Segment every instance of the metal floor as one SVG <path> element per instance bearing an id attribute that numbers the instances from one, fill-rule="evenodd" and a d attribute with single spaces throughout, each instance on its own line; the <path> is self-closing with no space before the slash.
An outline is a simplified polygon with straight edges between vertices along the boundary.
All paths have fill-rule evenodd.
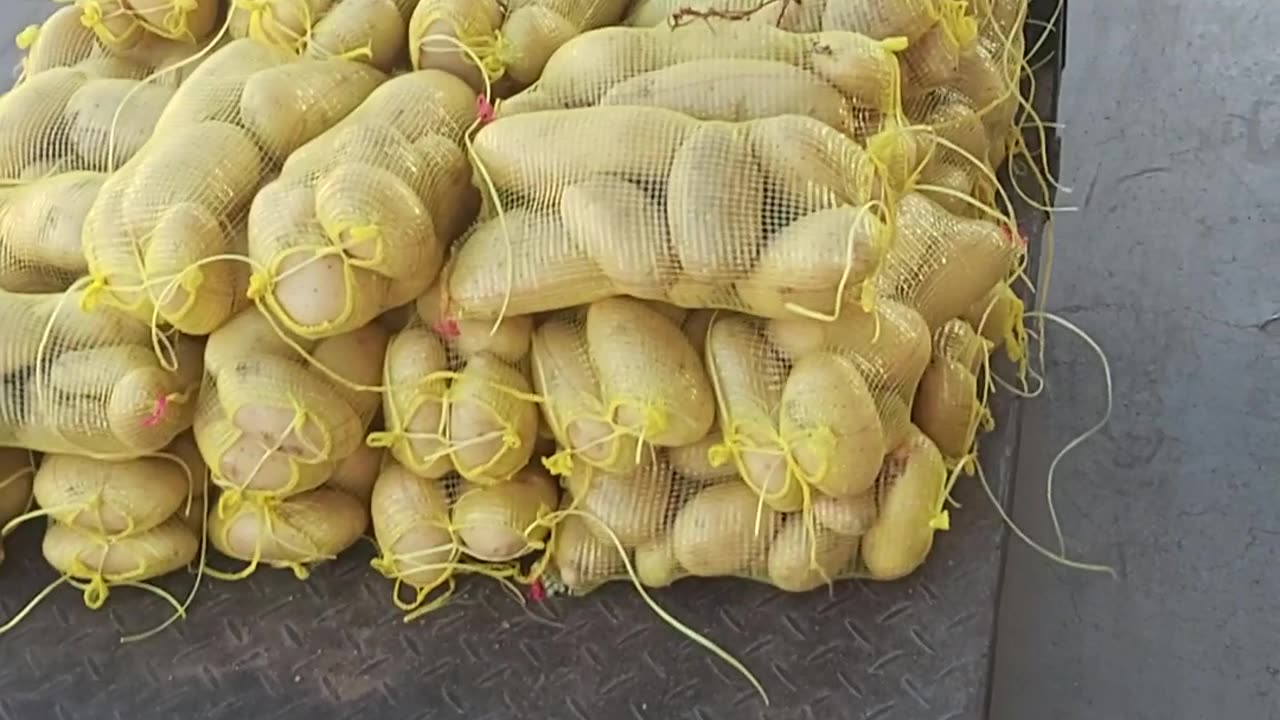
<path id="1" fill-rule="evenodd" d="M 1273 51 L 1280 17 L 1268 0 L 1078 2 L 1071 4 L 1068 61 L 1060 107 L 1063 184 L 1075 189 L 1059 201 L 1082 209 L 1059 217 L 1050 307 L 1092 334 L 1108 353 L 1115 384 L 1115 413 L 1107 430 L 1060 463 L 1056 500 L 1073 557 L 1115 565 L 1119 580 L 1057 567 L 1014 541 L 1009 544 L 997 628 L 991 720 L 1280 720 L 1280 326 L 1263 322 L 1280 311 L 1280 237 L 1268 225 L 1280 215 L 1280 104 L 1266 99 L 1280 88 L 1280 56 Z M 366 670 L 367 661 L 314 647 L 333 643 L 361 645 L 366 630 L 295 638 L 275 656 L 250 653 L 240 658 L 179 655 L 136 694 L 112 693 L 113 657 L 89 658 L 90 683 L 50 676 L 0 697 L 0 718 L 31 716 L 41 706 L 60 716 L 60 699 L 80 697 L 79 709 L 100 716 L 159 717 L 178 710 L 171 698 L 209 681 L 182 672 L 183 663 L 219 664 L 233 683 L 206 688 L 223 702 L 204 711 L 263 717 L 252 696 L 297 694 L 265 671 L 281 662 L 293 681 L 318 666 L 334 672 Z M 665 649 L 637 654 L 635 632 L 613 641 L 591 638 L 606 655 L 544 665 L 546 685 L 513 688 L 493 672 L 470 676 L 424 647 L 371 669 L 411 693 L 424 683 L 447 683 L 437 699 L 445 713 L 472 682 L 494 683 L 494 717 L 510 717 L 500 707 L 555 718 L 557 677 L 584 673 L 568 683 L 617 691 L 599 669 L 631 653 L 641 675 L 657 660 L 668 664 L 665 689 L 632 686 L 631 695 L 651 693 L 650 712 L 680 704 L 699 718 L 742 715 L 742 704 L 690 711 L 710 694 L 737 699 L 740 683 L 673 639 Z M 1096 421 L 1105 406 L 1100 365 L 1086 345 L 1063 330 L 1051 331 L 1048 397 L 1024 403 L 1015 513 L 1021 526 L 1050 545 L 1043 480 L 1056 450 Z M 474 640 L 435 653 L 463 652 L 537 663 L 546 646 L 517 641 L 494 627 Z M 760 717 L 882 718 L 855 685 L 797 713 L 761 713 Z M 49 12 L 44 2 L 0 0 L 0 30 L 8 34 Z M 775 657 L 769 683 L 787 685 L 791 663 L 836 666 L 850 656 L 834 650 L 823 657 Z M 291 584 L 288 596 L 246 596 L 277 611 L 319 600 L 313 585 Z M 44 650 L 85 656 L 87 627 L 64 627 Z M 900 694 L 958 696 L 955 683 L 986 676 L 979 672 L 903 688 Z M 763 605 L 739 619 L 740 647 L 779 611 Z M 331 693 L 355 699 L 361 714 L 387 708 L 379 695 L 371 703 L 352 677 Z M 934 560 L 950 584 L 974 583 L 943 557 Z M 631 613 L 631 602 L 605 600 L 593 614 Z M 57 659 L 27 657 L 26 664 L 53 672 Z M 269 711 L 281 717 L 305 714 L 304 703 Z M 750 649 L 753 663 L 770 659 L 768 643 Z M 232 613 L 238 601 L 228 598 L 209 613 Z M 475 632 L 455 612 L 452 633 Z M 765 599 L 759 589 L 747 588 L 728 595 Z M 693 612 L 702 604 L 689 599 L 671 608 Z M 413 707 L 413 714 L 435 718 L 431 707 Z M 57 618 L 67 625 L 82 621 L 82 613 Z M 15 657 L 0 648 L 0 666 Z M 377 626 L 396 621 L 382 612 Z M 342 624 L 344 610 L 326 617 Z M 255 619 L 270 625 L 271 611 Z M 101 635 L 91 645 L 107 650 Z"/>

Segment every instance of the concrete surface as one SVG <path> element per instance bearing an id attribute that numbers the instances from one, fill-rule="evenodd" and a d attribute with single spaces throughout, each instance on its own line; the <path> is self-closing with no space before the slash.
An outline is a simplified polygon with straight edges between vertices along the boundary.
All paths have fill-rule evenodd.
<path id="1" fill-rule="evenodd" d="M 1280 56 L 1274 51 L 1280 20 L 1275 3 L 1264 0 L 1162 0 L 1158 2 L 1073 0 L 1069 20 L 1067 64 L 1060 108 L 1064 184 L 1076 190 L 1059 203 L 1080 205 L 1080 213 L 1061 215 L 1050 307 L 1091 333 L 1109 354 L 1115 385 L 1115 414 L 1107 430 L 1061 463 L 1056 497 L 1073 556 L 1115 565 L 1120 580 L 1058 568 L 1012 539 L 1008 555 L 997 642 L 991 720 L 1273 720 L 1280 717 L 1280 344 L 1280 322 L 1262 325 L 1280 310 L 1280 193 Z M 1085 345 L 1061 330 L 1050 330 L 1049 396 L 1026 406 L 1015 503 L 1017 520 L 1037 537 L 1052 543 L 1044 499 L 1046 467 L 1061 446 L 1096 421 L 1104 406 L 1100 365 Z"/>

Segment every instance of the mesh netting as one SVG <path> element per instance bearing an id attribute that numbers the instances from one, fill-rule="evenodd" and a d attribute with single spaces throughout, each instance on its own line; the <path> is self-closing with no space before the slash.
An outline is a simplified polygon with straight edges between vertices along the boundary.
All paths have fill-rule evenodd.
<path id="1" fill-rule="evenodd" d="M 343 121 L 290 156 L 278 178 L 264 187 L 255 197 L 249 217 L 249 255 L 261 269 L 254 281 L 269 311 L 291 330 L 307 337 L 322 337 L 363 327 L 379 314 L 421 296 L 439 272 L 447 246 L 474 216 L 479 197 L 469 181 L 471 168 L 459 143 L 475 117 L 475 95 L 463 81 L 434 69 L 402 75 L 377 89 Z"/>
<path id="2" fill-rule="evenodd" d="M 394 459 L 421 477 L 440 478 L 452 472 L 479 486 L 503 483 L 530 462 L 538 436 L 538 411 L 529 374 L 530 319 L 516 318 L 491 335 L 489 324 L 450 319 L 435 300 L 438 294 L 428 293 L 418 302 L 418 318 L 391 340 L 383 373 L 383 417 L 386 430 L 371 437 L 369 443 L 389 448 Z"/>
<path id="3" fill-rule="evenodd" d="M 555 310 L 623 293 L 691 308 L 722 307 L 770 317 L 800 312 L 831 315 L 863 298 L 858 289 L 875 273 L 891 234 L 882 217 L 885 201 L 905 175 L 883 162 L 887 152 L 875 154 L 819 121 L 793 114 L 735 124 L 700 120 L 666 109 L 618 106 L 519 114 L 499 119 L 481 130 L 473 144 L 477 163 L 496 189 L 503 212 L 488 212 L 456 248 L 449 277 L 449 297 L 461 317 L 494 317 Z M 909 159 L 918 154 L 914 136 L 898 132 L 884 144 Z"/>
<path id="4" fill-rule="evenodd" d="M 33 478 L 35 471 L 34 455 L 29 451 L 21 448 L 0 448 L 0 528 L 27 510 L 31 502 Z M 0 538 L 0 564 L 4 559 L 3 540 Z"/>
<path id="5" fill-rule="evenodd" d="M 157 359 L 148 327 L 114 311 L 100 309 L 88 314 L 80 306 L 83 294 L 19 294 L 0 291 L 0 313 L 13 324 L 0 351 L 0 368 L 4 381 L 0 404 L 0 445 L 23 447 L 38 451 L 114 457 L 131 457 L 158 451 L 191 423 L 199 377 L 201 343 L 181 336 L 168 341 L 178 372 L 165 371 Z"/>
<path id="6" fill-rule="evenodd" d="M 734 478 L 695 480 L 675 470 L 663 451 L 626 474 L 607 474 L 588 467 L 568 480 L 570 514 L 558 523 L 551 555 L 557 579 L 574 592 L 586 592 L 606 581 L 632 577 L 644 585 L 661 588 L 684 576 L 739 576 L 767 582 L 783 590 L 802 593 L 837 579 L 854 576 L 888 580 L 905 575 L 925 560 L 935 529 L 931 523 L 941 505 L 947 473 L 941 457 L 928 439 L 909 426 L 903 442 L 891 451 L 863 493 L 839 497 L 818 494 L 806 512 L 780 512 L 764 504 L 750 487 Z M 624 551 L 635 575 L 627 572 L 623 559 Z"/>
<path id="7" fill-rule="evenodd" d="M 230 34 L 236 38 L 248 38 L 292 54 L 321 58 L 342 58 L 365 62 L 386 72 L 404 66 L 409 15 L 413 10 L 416 0 L 234 0 L 231 7 Z"/>
<path id="8" fill-rule="evenodd" d="M 630 0 L 468 0 L 419 0 L 409 26 L 409 46 L 414 69 L 433 68 L 448 71 L 466 80 L 474 89 L 481 90 L 487 82 L 498 82 L 503 89 L 518 89 L 528 86 L 539 78 L 553 53 L 566 42 L 585 31 L 613 24 L 622 18 Z"/>
<path id="9" fill-rule="evenodd" d="M 177 91 L 156 126 L 153 139 L 103 185 L 86 221 L 84 249 L 93 282 L 90 290 L 103 301 L 147 321 L 163 320 L 186 333 L 207 334 L 223 323 L 243 300 L 248 266 L 226 255 L 246 252 L 245 221 L 249 203 L 263 179 L 276 171 L 286 156 L 330 127 L 358 105 L 385 78 L 380 72 L 362 64 L 340 60 L 295 59 L 290 55 L 243 39 L 216 51 Z M 28 85 L 57 72 L 51 71 L 34 76 Z"/>
<path id="10" fill-rule="evenodd" d="M 549 517 L 559 504 L 559 489 L 554 479 L 542 469 L 532 465 L 517 472 L 509 481 L 495 485 L 476 485 L 451 474 L 438 478 L 422 478 L 394 461 L 386 462 L 373 488 L 371 512 L 374 535 L 380 554 L 370 564 L 388 579 L 394 580 L 393 602 L 412 617 L 428 611 L 447 598 L 458 574 L 475 573 L 504 578 L 522 578 L 520 558 L 543 548 L 554 524 Z M 428 595 L 439 588 L 443 590 L 438 599 L 428 603 Z"/>
<path id="11" fill-rule="evenodd" d="M 211 335 L 205 353 L 205 376 L 195 420 L 195 438 L 212 472 L 214 484 L 223 489 L 223 508 L 251 499 L 280 499 L 321 486 L 332 475 L 339 464 L 358 450 L 379 403 L 377 394 L 357 391 L 350 386 L 377 386 L 388 335 L 375 325 L 315 342 L 280 335 L 256 309 L 249 308 Z M 291 342 L 322 364 L 333 377 L 298 354 Z"/>
<path id="12" fill-rule="evenodd" d="M 900 71 L 894 51 L 903 47 L 899 41 L 879 41 L 852 32 L 790 33 L 768 25 L 717 19 L 674 27 L 608 28 L 585 34 L 566 43 L 550 58 L 538 83 L 499 107 L 502 115 L 534 110 L 575 108 L 603 104 L 637 104 L 667 106 L 707 119 L 735 120 L 767 117 L 776 109 L 812 115 L 844 127 L 854 124 L 857 109 L 893 111 L 898 96 Z M 757 62 L 729 65 L 728 60 Z M 710 89 L 708 76 L 718 81 Z M 790 73 L 778 64 L 794 68 Z"/>
<path id="13" fill-rule="evenodd" d="M 992 421 L 979 392 L 978 374 L 992 348 L 992 342 L 982 337 L 966 320 L 956 319 L 948 322 L 937 330 L 934 337 L 932 358 L 922 377 L 913 409 L 913 420 L 934 442 L 947 460 L 956 461 L 968 455 L 974 444 L 978 430 Z"/>
<path id="14" fill-rule="evenodd" d="M 197 55 L 207 43 L 172 39 L 149 33 L 142 33 L 135 42 L 127 46 L 112 45 L 105 42 L 85 21 L 87 10 L 75 5 L 68 5 L 61 8 L 42 24 L 27 27 L 17 38 L 18 47 L 26 51 L 21 67 L 23 79 L 54 68 L 68 67 L 78 69 L 91 78 L 121 78 L 142 79 L 162 69 L 167 70 L 150 81 L 156 84 L 176 86 L 194 69 L 200 59 Z"/>
<path id="15" fill-rule="evenodd" d="M 249 563 L 242 574 L 252 572 L 260 563 L 291 568 L 302 577 L 306 565 L 331 558 L 356 541 L 367 525 L 368 498 L 380 456 L 363 447 L 363 439 L 378 409 L 378 394 L 354 389 L 377 386 L 388 336 L 377 324 L 314 342 L 278 333 L 264 315 L 250 307 L 210 336 L 205 356 L 206 373 L 195 420 L 195 437 L 220 495 L 209 511 L 210 542 L 223 554 Z M 311 360 L 304 359 L 299 350 L 309 353 Z"/>

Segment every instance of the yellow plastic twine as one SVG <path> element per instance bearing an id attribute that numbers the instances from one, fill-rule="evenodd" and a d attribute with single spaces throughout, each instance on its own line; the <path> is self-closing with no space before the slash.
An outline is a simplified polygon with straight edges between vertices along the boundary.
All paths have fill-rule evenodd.
<path id="1" fill-rule="evenodd" d="M 249 37 L 254 40 L 296 55 L 302 54 L 310 43 L 314 21 L 309 3 L 304 0 L 296 0 L 296 5 L 300 8 L 304 29 L 301 35 L 276 21 L 274 7 L 278 0 L 233 0 L 232 11 L 228 13 L 228 25 L 233 14 L 237 9 L 249 13 Z"/>
<path id="2" fill-rule="evenodd" d="M 799 316 L 824 322 L 833 322 L 839 318 L 845 304 L 845 300 L 855 260 L 856 240 L 860 223 L 870 224 L 878 219 L 890 217 L 889 206 L 880 200 L 874 200 L 858 208 L 858 212 L 846 235 L 844 264 L 841 275 L 836 287 L 833 307 L 830 312 L 818 311 L 793 302 L 784 303 L 784 309 Z M 872 233 L 876 253 L 875 268 L 861 283 L 859 304 L 865 312 L 873 312 L 875 305 L 875 279 L 892 242 L 893 229 L 890 222 L 881 222 Z"/>
<path id="3" fill-rule="evenodd" d="M 477 467 L 467 469 L 467 474 L 488 477 L 487 471 L 501 461 L 503 451 L 521 448 L 523 442 L 515 425 L 490 405 L 482 406 L 488 415 L 501 426 L 500 430 L 479 435 L 462 442 L 455 442 L 452 437 L 450 408 L 454 402 L 452 383 L 445 385 L 442 392 L 436 393 L 432 388 L 462 378 L 462 373 L 450 370 L 430 373 L 414 381 L 409 404 L 412 409 L 406 413 L 411 419 L 426 402 L 437 402 L 441 403 L 440 418 L 435 432 L 413 432 L 406 430 L 407 421 L 402 417 L 398 401 L 385 403 L 387 428 L 369 434 L 365 442 L 372 448 L 390 448 L 399 444 L 420 440 L 435 440 L 441 444 L 441 449 L 417 459 L 425 467 L 448 455 L 460 470 L 457 454 L 460 450 L 501 438 L 503 448 L 486 462 Z M 499 383 L 485 382 L 486 386 L 515 399 L 531 403 L 542 403 L 545 398 Z M 388 385 L 384 391 L 394 396 L 404 390 Z"/>
<path id="4" fill-rule="evenodd" d="M 160 25 L 147 21 L 143 15 L 138 18 L 139 23 L 151 33 L 167 39 L 190 43 L 194 43 L 198 40 L 191 31 L 189 25 L 189 15 L 200 7 L 197 0 L 166 0 L 158 4 L 146 8 L 139 5 L 140 0 L 129 0 L 130 6 L 134 12 L 139 14 L 165 8 L 166 12 Z"/>
<path id="5" fill-rule="evenodd" d="M 242 484 L 233 483 L 218 475 L 214 475 L 214 481 L 222 490 L 216 508 L 220 519 L 224 519 L 245 501 L 261 501 L 282 500 L 295 493 L 301 480 L 301 475 L 295 463 L 312 464 L 295 455 L 289 455 L 290 477 L 287 483 L 282 487 L 267 491 L 255 491 L 247 489 L 270 457 L 281 449 L 286 438 L 293 435 L 314 462 L 321 462 L 331 455 L 333 443 L 331 434 L 324 424 L 317 421 L 316 425 L 322 437 L 321 447 L 312 446 L 301 430 L 311 416 L 301 401 L 290 393 L 289 400 L 294 412 L 290 422 L 270 447 L 263 447 L 264 451 Z M 235 442 L 248 434 L 241 431 Z"/>
<path id="6" fill-rule="evenodd" d="M 252 554 L 245 567 L 235 572 L 224 572 L 204 565 L 204 573 L 213 578 L 224 581 L 241 581 L 251 576 L 263 562 L 261 554 L 264 537 L 272 537 L 275 542 L 302 557 L 302 561 L 265 561 L 271 567 L 289 569 L 298 580 L 305 580 L 311 575 L 308 565 L 335 559 L 333 555 L 322 553 L 313 542 L 311 548 L 300 548 L 291 544 L 283 543 L 280 537 L 276 536 L 274 528 L 277 512 L 276 508 L 284 501 L 276 498 L 245 498 L 254 508 L 261 523 Z M 229 524 L 224 530 L 222 539 L 224 545 L 230 545 L 227 541 L 231 528 Z"/>
<path id="7" fill-rule="evenodd" d="M 426 36 L 419 43 L 419 50 L 437 52 L 427 46 L 431 40 L 444 40 L 446 45 L 452 45 L 453 49 L 465 55 L 481 70 L 486 87 L 486 97 L 488 87 L 505 75 L 507 65 L 515 58 L 515 47 L 503 34 L 499 28 L 490 33 L 472 33 L 458 32 L 457 37 L 434 34 Z M 456 31 L 459 24 L 438 4 L 436 8 L 424 14 L 421 24 L 422 28 L 428 28 L 442 20 L 449 20 Z M 413 70 L 420 70 L 420 53 L 410 52 Z"/>
<path id="8" fill-rule="evenodd" d="M 81 24 L 92 31 L 105 44 L 112 47 L 120 47 L 133 39 L 136 35 L 145 31 L 143 25 L 136 16 L 121 4 L 117 10 L 105 14 L 101 3 L 96 0 L 87 0 L 82 6 Z M 127 29 L 120 35 L 115 34 L 106 26 L 106 20 L 113 19 L 121 17 L 129 18 L 130 23 Z"/>

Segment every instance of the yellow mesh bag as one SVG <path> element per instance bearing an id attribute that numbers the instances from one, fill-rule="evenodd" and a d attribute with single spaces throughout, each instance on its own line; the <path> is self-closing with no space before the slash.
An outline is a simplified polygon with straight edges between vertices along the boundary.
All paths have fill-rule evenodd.
<path id="1" fill-rule="evenodd" d="M 537 440 L 539 417 L 529 371 L 529 352 L 532 323 L 529 318 L 513 318 L 491 335 L 489 323 L 456 320 L 445 315 L 431 292 L 418 302 L 418 318 L 390 341 L 383 371 L 383 419 L 385 430 L 371 435 L 368 442 L 388 449 L 400 464 L 421 477 L 440 478 L 453 471 L 478 486 L 503 483 L 530 462 Z"/>
<path id="2" fill-rule="evenodd" d="M 846 30 L 860 33 L 874 38 L 905 37 L 913 42 L 930 31 L 938 21 L 949 15 L 962 14 L 968 0 L 826 0 L 822 18 L 822 27 L 826 30 Z"/>
<path id="3" fill-rule="evenodd" d="M 532 351 L 534 385 L 543 400 L 543 417 L 562 449 L 544 462 L 556 474 L 571 474 L 580 463 L 611 472 L 630 472 L 651 450 L 646 446 L 675 447 L 692 444 L 705 437 L 714 422 L 715 408 L 711 385 L 699 354 L 682 327 L 683 313 L 673 318 L 645 302 L 624 297 L 599 301 L 582 310 L 563 312 L 544 321 L 534 332 Z"/>
<path id="4" fill-rule="evenodd" d="M 900 200 L 896 220 L 897 235 L 891 246 L 877 280 L 877 290 L 881 296 L 899 299 L 919 312 L 931 328 L 937 328 L 950 319 L 959 317 L 1013 271 L 1025 249 L 1008 230 L 988 220 L 963 218 L 952 214 L 920 193 L 908 193 Z"/>
<path id="5" fill-rule="evenodd" d="M 193 421 L 195 393 L 199 385 L 201 343 L 181 336 L 168 340 L 175 373 L 161 367 L 153 350 L 153 339 L 147 326 L 108 309 L 87 313 L 78 306 L 83 294 L 18 294 L 0 291 L 0 312 L 14 323 L 0 352 L 0 369 L 6 378 L 5 391 L 0 397 L 0 445 L 30 448 L 35 451 L 121 458 L 147 454 L 160 450 Z"/>
<path id="6" fill-rule="evenodd" d="M 127 536 L 152 530 L 180 512 L 187 502 L 194 483 L 203 481 L 202 473 L 188 478 L 188 470 L 168 458 L 150 457 L 126 461 L 112 462 L 70 455 L 48 455 L 42 461 L 34 483 L 34 499 L 50 517 L 60 523 L 100 536 Z"/>
<path id="7" fill-rule="evenodd" d="M 319 58 L 342 58 L 361 61 L 387 72 L 404 65 L 409 16 L 416 0 L 233 0 L 231 5 L 230 34 L 236 38 L 248 38 L 285 52 Z"/>
<path id="8" fill-rule="evenodd" d="M 93 172 L 71 172 L 53 176 L 18 187 L 0 188 L 0 289 L 31 293 L 63 291 L 88 271 L 82 249 L 81 237 L 84 221 L 106 175 Z"/>
<path id="9" fill-rule="evenodd" d="M 963 0 L 959 4 L 953 3 L 946 6 L 951 10 L 926 32 L 913 40 L 907 49 L 901 54 L 904 94 L 914 94 L 944 85 L 953 80 L 959 71 L 960 56 L 977 41 L 979 31 L 978 22 L 962 12 L 969 0 Z"/>
<path id="10" fill-rule="evenodd" d="M 128 536 L 108 537 L 54 521 L 50 523 L 44 537 L 43 552 L 46 561 L 59 573 L 84 583 L 85 603 L 92 609 L 98 609 L 105 603 L 110 585 L 135 584 L 165 575 L 183 568 L 196 558 L 200 543 L 195 533 L 177 517 L 172 517 L 157 527 Z"/>
<path id="11" fill-rule="evenodd" d="M 253 286 L 268 310 L 286 327 L 304 337 L 321 337 L 360 328 L 382 312 L 420 297 L 439 273 L 446 248 L 474 216 L 479 197 L 469 182 L 471 169 L 460 143 L 475 114 L 476 96 L 463 81 L 434 69 L 403 75 L 376 90 L 342 122 L 291 155 L 278 178 L 265 186 L 253 201 L 249 217 L 249 255 L 258 269 Z"/>
<path id="12" fill-rule="evenodd" d="M 486 79 L 492 82 L 502 77 L 513 50 L 500 31 L 505 14 L 504 5 L 497 0 L 420 0 L 413 11 L 409 26 L 408 42 L 412 65 L 415 70 L 435 69 L 447 72 L 465 81 L 474 91 L 484 90 Z"/>
<path id="13" fill-rule="evenodd" d="M 374 486 L 371 510 L 375 540 L 380 552 L 370 565 L 393 583 L 393 602 L 406 613 L 406 622 L 429 612 L 448 600 L 458 575 L 465 573 L 483 574 L 506 582 L 508 578 L 523 581 L 539 576 L 544 560 L 536 562 L 528 573 L 522 571 L 521 559 L 545 547 L 556 521 L 552 514 L 559 503 L 559 489 L 554 479 L 542 469 L 531 465 L 516 473 L 508 482 L 487 486 L 472 484 L 453 474 L 434 479 L 422 478 L 392 460 L 386 463 Z"/>
<path id="14" fill-rule="evenodd" d="M 291 569 L 299 579 L 306 579 L 311 565 L 333 559 L 357 542 L 368 525 L 368 509 L 359 499 L 337 489 L 322 487 L 284 498 L 256 498 L 227 507 L 216 507 L 208 512 L 208 541 L 222 554 L 249 564 L 236 574 L 210 573 L 223 579 L 242 579 L 262 565 Z"/>
<path id="15" fill-rule="evenodd" d="M 220 326 L 238 307 L 226 295 L 247 275 L 243 261 L 227 255 L 242 255 L 245 250 L 244 223 L 249 205 L 263 178 L 275 172 L 287 155 L 340 120 L 383 80 L 383 74 L 367 66 L 342 60 L 294 60 L 291 56 L 244 39 L 222 48 L 205 61 L 179 89 L 157 123 L 153 139 L 104 184 L 85 223 L 84 246 L 95 298 L 149 321 L 162 320 L 187 333 L 206 334 Z M 31 83 L 52 75 L 52 71 L 35 76 Z"/>
<path id="16" fill-rule="evenodd" d="M 827 0 L 813 0 L 770 2 L 759 0 L 637 0 L 630 9 L 624 24 L 637 27 L 649 27 L 661 25 L 680 26 L 703 21 L 708 18 L 744 20 L 770 25 L 791 32 L 802 33 L 817 32 L 821 30 Z"/>
<path id="17" fill-rule="evenodd" d="M 450 303 L 460 317 L 495 317 L 553 310 L 624 294 L 691 308 L 722 307 L 770 317 L 799 313 L 828 315 L 868 299 L 859 292 L 876 272 L 889 237 L 886 202 L 906 180 L 904 172 L 822 122 L 793 114 L 741 123 L 705 122 L 665 109 L 617 106 L 522 114 L 499 119 L 481 130 L 474 142 L 475 161 L 496 189 L 502 212 L 491 211 L 459 242 L 448 274 Z M 902 153 L 902 167 L 912 166 L 919 147 L 911 135 L 903 134 Z"/>
<path id="18" fill-rule="evenodd" d="M 811 508 L 801 512 L 780 512 L 760 503 L 757 494 L 737 479 L 694 480 L 673 470 L 661 452 L 627 475 L 606 475 L 588 467 L 567 480 L 570 496 L 565 499 L 550 553 L 553 577 L 575 594 L 586 593 L 607 581 L 630 579 L 650 587 L 664 587 L 685 576 L 736 576 L 765 582 L 788 592 L 804 592 L 843 578 L 896 579 L 920 566 L 931 548 L 934 532 L 945 523 L 939 520 L 948 474 L 937 448 L 920 432 L 909 425 L 903 441 L 884 458 L 867 492 L 842 498 L 815 493 Z"/>
<path id="19" fill-rule="evenodd" d="M 218 506 L 222 520 L 246 500 L 259 507 L 244 512 L 261 514 L 272 503 L 321 486 L 344 460 L 356 453 L 377 410 L 378 394 L 354 389 L 377 385 L 387 343 L 387 334 L 377 325 L 314 342 L 279 333 L 261 313 L 252 308 L 243 311 L 211 336 L 205 353 L 205 375 L 195 419 L 195 438 L 212 474 L 212 482 L 223 490 Z M 311 359 L 304 359 L 297 350 L 307 351 Z"/>
<path id="20" fill-rule="evenodd" d="M 856 107 L 893 112 L 898 104 L 900 71 L 895 52 L 904 46 L 899 40 L 879 41 L 851 32 L 789 33 L 768 24 L 714 20 L 675 27 L 607 28 L 584 34 L 564 44 L 548 61 L 540 79 L 532 87 L 500 106 L 500 113 L 513 114 L 520 111 L 573 108 L 612 103 L 655 104 L 680 100 L 678 109 L 693 108 L 693 114 L 714 119 L 728 119 L 724 105 L 736 97 L 745 107 L 735 111 L 746 118 L 766 117 L 771 105 L 802 100 L 819 105 L 830 104 L 833 91 Z M 752 82 L 760 82 L 760 64 L 736 66 L 711 61 L 748 60 L 788 65 L 804 72 L 807 88 L 788 88 L 798 75 L 771 66 L 765 85 L 753 87 Z M 707 87 L 707 76 L 717 80 L 714 89 Z M 783 98 L 772 98 L 773 93 L 784 93 Z"/>
<path id="21" fill-rule="evenodd" d="M 943 325 L 935 332 L 933 356 L 922 377 L 913 411 L 913 419 L 922 431 L 932 440 L 948 461 L 959 461 L 970 453 L 979 429 L 990 426 L 992 420 L 979 393 L 978 375 L 993 347 L 991 342 L 980 335 L 965 320 L 955 319 Z"/>
<path id="22" fill-rule="evenodd" d="M 175 87 L 193 71 L 201 59 L 198 55 L 210 41 L 190 43 L 145 33 L 132 47 L 109 47 L 82 20 L 85 12 L 75 5 L 64 5 L 42 24 L 28 26 L 17 37 L 17 46 L 26 53 L 22 59 L 20 83 L 31 76 L 54 68 L 67 67 L 78 69 L 91 78 L 127 78 L 139 80 L 150 77 L 150 83 Z"/>
<path id="23" fill-rule="evenodd" d="M 210 36 L 216 28 L 220 9 L 220 0 L 75 0 L 75 5 L 80 11 L 80 22 L 92 31 L 103 45 L 114 51 L 128 51 L 153 36 L 194 44 Z"/>

